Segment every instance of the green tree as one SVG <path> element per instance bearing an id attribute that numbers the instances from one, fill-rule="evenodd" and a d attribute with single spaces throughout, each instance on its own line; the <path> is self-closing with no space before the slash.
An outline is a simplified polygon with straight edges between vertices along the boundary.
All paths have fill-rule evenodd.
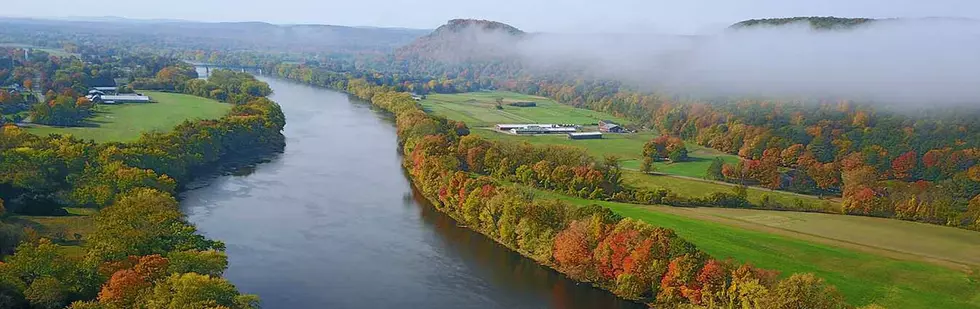
<path id="1" fill-rule="evenodd" d="M 174 274 L 156 284 L 151 291 L 143 300 L 146 308 L 153 309 L 186 308 L 214 308 L 220 306 L 232 309 L 242 309 L 259 308 L 257 296 L 251 295 L 243 295 L 238 293 L 233 285 L 225 279 L 192 273 Z"/>
<path id="2" fill-rule="evenodd" d="M 218 277 L 222 275 L 223 271 L 227 268 L 228 263 L 226 254 L 222 251 L 210 250 L 203 251 L 191 250 L 186 251 L 170 252 L 167 257 L 169 261 L 168 272 L 171 273 L 190 273 L 190 272 Z"/>
<path id="3" fill-rule="evenodd" d="M 25 297 L 34 308 L 52 309 L 64 307 L 67 297 L 67 292 L 65 286 L 58 280 L 52 277 L 43 277 L 33 281 L 24 292 Z"/>
<path id="4" fill-rule="evenodd" d="M 706 174 L 706 178 L 712 180 L 724 180 L 725 178 L 722 171 L 725 163 L 721 157 L 715 157 L 712 162 L 712 163 L 708 168 Z"/>
<path id="5" fill-rule="evenodd" d="M 680 162 L 685 161 L 688 159 L 688 152 L 686 148 L 677 148 L 670 152 L 668 156 L 672 163 Z"/>

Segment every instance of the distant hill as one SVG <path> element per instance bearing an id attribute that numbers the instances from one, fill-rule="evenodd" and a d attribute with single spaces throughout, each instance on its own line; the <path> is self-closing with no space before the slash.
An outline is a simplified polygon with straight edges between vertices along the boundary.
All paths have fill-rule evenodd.
<path id="1" fill-rule="evenodd" d="M 444 62 L 455 62 L 506 57 L 514 52 L 513 48 L 527 33 L 507 24 L 493 21 L 469 19 L 454 19 L 439 27 L 431 33 L 421 37 L 409 44 L 397 49 L 395 56 L 400 59 L 415 59 L 434 60 Z"/>
<path id="2" fill-rule="evenodd" d="M 148 47 L 195 48 L 206 48 L 218 50 L 259 50 L 292 52 L 355 51 L 390 51 L 428 33 L 429 30 L 396 28 L 371 28 L 328 25 L 278 25 L 260 22 L 229 22 L 213 23 L 171 20 L 133 20 L 121 18 L 97 17 L 85 21 L 74 18 L 70 20 L 59 20 L 12 18 L 0 18 L 0 39 L 11 41 L 20 38 L 30 38 L 30 43 L 41 42 L 59 42 L 67 36 L 77 41 L 121 43 Z"/>
<path id="3" fill-rule="evenodd" d="M 732 25 L 731 28 L 741 28 L 767 26 L 777 26 L 800 23 L 809 23 L 812 28 L 821 30 L 842 29 L 846 29 L 876 21 L 875 19 L 865 18 L 840 18 L 832 17 L 802 17 L 780 18 L 753 19 L 742 21 Z"/>

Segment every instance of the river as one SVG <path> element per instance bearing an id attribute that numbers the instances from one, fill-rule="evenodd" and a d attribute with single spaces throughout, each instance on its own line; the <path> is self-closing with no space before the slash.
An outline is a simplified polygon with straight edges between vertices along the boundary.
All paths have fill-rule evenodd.
<path id="1" fill-rule="evenodd" d="M 249 168 L 199 181 L 181 195 L 181 204 L 189 219 L 208 237 L 226 242 L 230 265 L 225 276 L 243 292 L 259 294 L 266 308 L 643 308 L 585 284 L 578 284 L 505 248 L 479 234 L 458 226 L 415 194 L 401 167 L 392 120 L 366 103 L 350 100 L 346 94 L 283 80 L 263 77 L 275 91 L 271 98 L 280 103 L 287 118 L 285 151 L 271 160 Z"/>

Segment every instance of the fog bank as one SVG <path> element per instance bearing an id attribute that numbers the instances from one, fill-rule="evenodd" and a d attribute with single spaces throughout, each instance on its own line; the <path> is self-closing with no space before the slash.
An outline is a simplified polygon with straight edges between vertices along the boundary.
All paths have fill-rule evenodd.
<path id="1" fill-rule="evenodd" d="M 898 104 L 961 104 L 980 103 L 980 21 L 929 19 L 925 20 L 886 20 L 848 30 L 822 31 L 811 29 L 808 24 L 740 29 L 729 29 L 714 34 L 690 37 L 634 34 L 599 35 L 536 34 L 526 37 L 516 48 L 529 66 L 540 69 L 574 68 L 602 78 L 620 79 L 651 90 L 664 90 L 678 93 L 712 96 L 719 95 L 844 97 L 859 100 Z"/>

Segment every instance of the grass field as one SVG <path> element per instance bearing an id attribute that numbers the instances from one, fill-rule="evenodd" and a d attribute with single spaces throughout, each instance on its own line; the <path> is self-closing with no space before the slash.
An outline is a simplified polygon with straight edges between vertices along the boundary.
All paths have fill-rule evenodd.
<path id="1" fill-rule="evenodd" d="M 156 102 L 147 104 L 135 103 L 112 105 L 97 105 L 94 116 L 78 127 L 63 127 L 35 126 L 27 128 L 28 132 L 39 135 L 56 134 L 69 134 L 82 139 L 91 139 L 98 142 L 113 141 L 131 141 L 137 139 L 142 132 L 159 131 L 168 131 L 178 124 L 189 119 L 213 119 L 220 118 L 230 109 L 231 105 L 204 98 L 183 94 L 155 92 L 143 92 L 151 97 Z"/>
<path id="2" fill-rule="evenodd" d="M 633 187 L 654 189 L 661 188 L 668 189 L 672 192 L 684 197 L 705 197 L 717 192 L 732 192 L 735 185 L 731 184 L 681 178 L 662 175 L 653 175 L 632 171 L 624 171 L 623 182 Z M 796 194 L 790 192 L 769 190 L 750 186 L 747 190 L 748 194 L 748 200 L 754 203 L 760 202 L 764 196 L 769 196 L 770 200 L 786 205 L 794 205 L 799 200 L 811 205 L 834 210 L 839 209 L 839 204 L 836 200 L 820 199 L 815 196 Z"/>
<path id="3" fill-rule="evenodd" d="M 599 204 L 625 216 L 642 220 L 654 225 L 673 229 L 680 235 L 714 257 L 733 259 L 766 268 L 779 270 L 784 273 L 812 272 L 837 286 L 850 304 L 863 305 L 874 303 L 890 308 L 980 308 L 980 282 L 971 282 L 965 272 L 921 261 L 895 259 L 890 257 L 770 232 L 708 220 L 696 213 L 683 213 L 691 209 L 656 206 L 643 206 L 581 199 L 538 190 L 540 198 L 558 198 L 578 205 Z M 863 218 L 794 213 L 784 216 L 805 222 L 792 225 L 795 230 L 825 233 L 851 241 L 880 245 L 881 237 L 896 237 L 890 243 L 898 248 L 921 252 L 936 250 L 942 252 L 970 248 L 959 257 L 973 259 L 969 254 L 976 254 L 976 237 L 949 237 L 961 232 L 938 226 L 917 226 L 909 230 L 901 221 L 884 224 L 861 222 L 870 218 Z M 720 213 L 719 216 L 755 216 L 759 218 L 778 216 L 768 211 L 743 210 L 739 213 Z M 923 243 L 898 245 L 904 236 L 917 235 L 913 239 Z M 758 224 L 776 224 L 774 219 L 756 219 L 771 222 Z M 840 219 L 851 220 L 849 224 L 839 225 Z"/>
<path id="4" fill-rule="evenodd" d="M 628 122 L 605 113 L 571 107 L 557 103 L 547 98 L 520 94 L 511 92 L 491 91 L 487 92 L 475 92 L 456 94 L 430 94 L 421 103 L 423 108 L 426 112 L 456 120 L 464 121 L 471 127 L 485 127 L 503 123 L 531 123 L 574 124 L 583 125 L 596 123 L 600 120 L 608 119 L 626 123 Z M 516 107 L 505 105 L 509 103 L 523 101 L 535 102 L 538 106 L 532 107 Z M 495 98 L 504 98 L 503 110 L 496 109 Z"/>
<path id="5" fill-rule="evenodd" d="M 54 49 L 56 48 L 45 48 L 34 46 L 29 44 L 11 43 L 0 43 L 0 47 L 21 48 L 29 48 L 44 51 L 53 56 L 61 57 L 76 56 L 80 56 L 77 54 L 69 53 L 64 50 L 60 48 Z"/>
<path id="6" fill-rule="evenodd" d="M 12 216 L 9 220 L 13 223 L 25 227 L 29 227 L 35 230 L 39 236 L 50 239 L 57 244 L 67 253 L 71 255 L 79 256 L 83 255 L 85 250 L 82 247 L 85 236 L 92 232 L 94 228 L 94 223 L 91 216 L 95 214 L 98 210 L 87 208 L 66 208 L 69 214 L 65 216 Z"/>
<path id="7" fill-rule="evenodd" d="M 507 134 L 487 129 L 489 130 L 471 130 L 476 134 L 492 140 L 505 140 L 530 143 L 538 145 L 557 144 L 581 147 L 586 149 L 593 157 L 602 158 L 608 155 L 614 155 L 620 158 L 622 168 L 640 170 L 642 160 L 642 148 L 646 142 L 660 135 L 654 132 L 641 132 L 633 134 L 604 134 L 602 139 L 574 140 L 569 139 L 564 135 L 538 135 L 532 136 Z M 688 161 L 674 163 L 668 162 L 654 162 L 655 171 L 668 174 L 699 178 L 703 178 L 715 157 L 721 157 L 725 161 L 732 164 L 737 164 L 740 159 L 736 156 L 727 154 L 711 149 L 689 143 L 686 144 L 690 157 Z"/>

